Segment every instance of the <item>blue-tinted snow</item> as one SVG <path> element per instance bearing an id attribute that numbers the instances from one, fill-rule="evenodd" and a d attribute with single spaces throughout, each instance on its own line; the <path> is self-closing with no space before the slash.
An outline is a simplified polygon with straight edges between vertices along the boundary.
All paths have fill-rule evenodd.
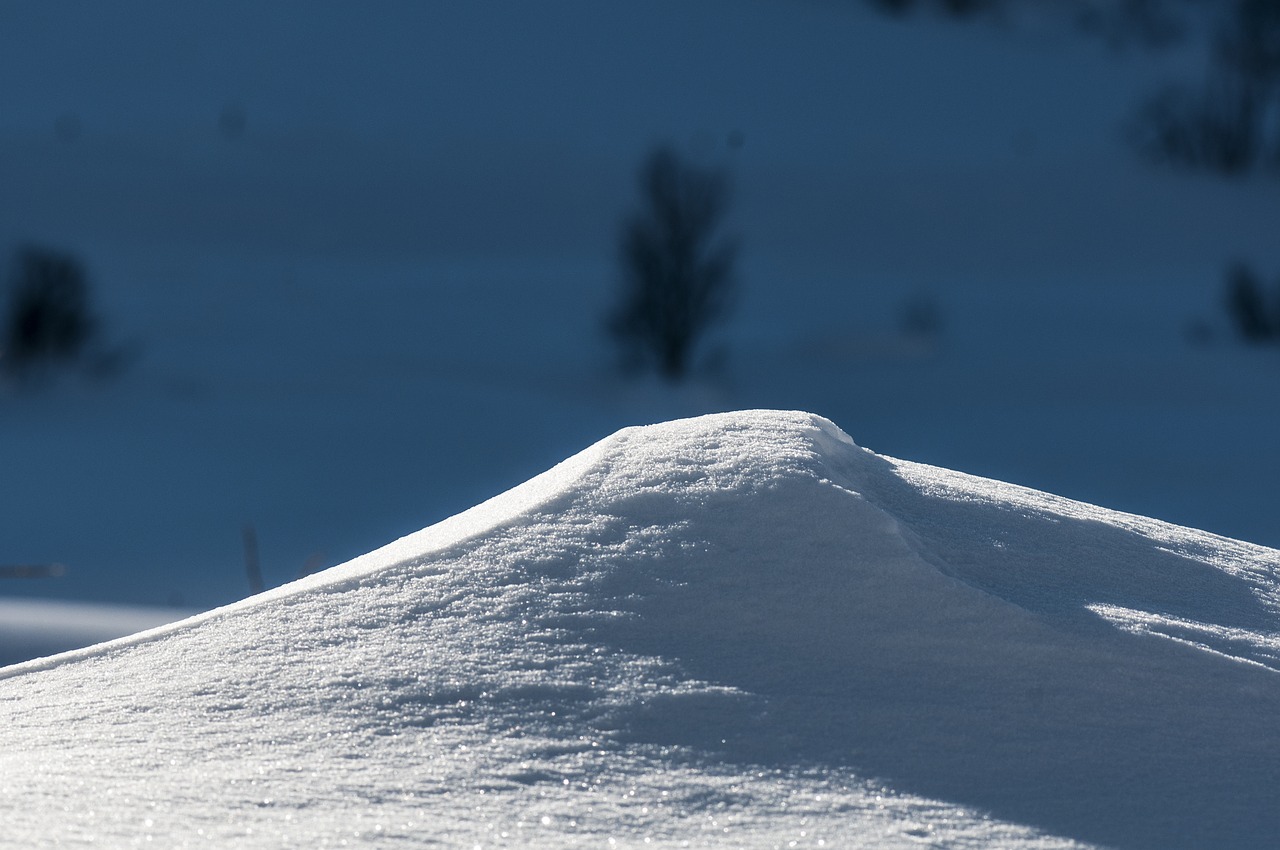
<path id="1" fill-rule="evenodd" d="M 14 599 L 0 599 L 0 666 L 10 665 L 40 657 L 68 651 L 141 632 L 183 618 L 193 612 L 167 607 L 148 607 L 18 598 Z"/>
<path id="2" fill-rule="evenodd" d="M 1066 35 L 885 21 L 836 4 L 542 5 L 471 4 L 446 11 L 386 3 L 378 13 L 310 3 L 306 17 L 253 3 L 203 11 L 140 3 L 131 9 L 6 10 L 0 66 L 15 85 L 0 121 L 0 241 L 36 239 L 81 253 L 111 334 L 140 353 L 122 381 L 94 389 L 63 386 L 39 399 L 0 393 L 0 464 L 5 480 L 1 563 L 63 561 L 70 571 L 59 581 L 5 582 L 4 593 L 208 607 L 245 594 L 240 529 L 255 526 L 269 585 L 344 559 L 474 503 L 624 424 L 751 406 L 812 408 L 844 422 L 872 447 L 1274 545 L 1271 507 L 1280 469 L 1271 424 L 1279 414 L 1268 353 L 1236 351 L 1218 323 L 1216 346 L 1189 348 L 1183 334 L 1191 319 L 1218 316 L 1218 272 L 1229 257 L 1270 258 L 1276 201 L 1269 187 L 1195 181 L 1136 167 L 1113 134 L 1138 97 L 1182 60 L 1114 56 Z M 736 319 L 720 340 L 728 366 L 676 391 L 615 381 L 599 328 L 617 276 L 612 254 L 617 220 L 634 199 L 630 173 L 645 146 L 661 138 L 732 168 L 739 188 L 732 226 L 744 236 L 743 290 Z M 938 340 L 902 338 L 897 323 L 904 302 L 931 297 L 944 324 Z M 236 136 L 218 128 L 227 113 L 245 118 Z"/>
<path id="3" fill-rule="evenodd" d="M 499 2 L 456 5 L 308 3 L 306 12 L 254 3 L 182 8 L 160 3 L 5 9 L 0 22 L 0 75 L 15 81 L 0 112 L 0 244 L 35 239 L 82 255 L 111 339 L 133 347 L 139 358 L 117 383 L 91 389 L 65 385 L 36 399 L 0 391 L 1 563 L 65 562 L 63 580 L 5 583 L 4 594 L 211 607 L 246 593 L 240 530 L 255 526 L 268 585 L 347 558 L 476 503 L 624 425 L 747 406 L 819 410 L 886 453 L 982 474 L 1272 545 L 1279 464 L 1274 357 L 1236 349 L 1219 315 L 1222 266 L 1238 256 L 1274 272 L 1278 196 L 1270 186 L 1198 180 L 1141 166 L 1120 143 L 1120 128 L 1143 94 L 1162 81 L 1200 72 L 1184 54 L 1113 54 L 1057 25 L 950 27 L 930 18 L 889 22 L 855 3 L 737 2 L 608 4 L 569 0 L 532 6 Z M 648 145 L 661 140 L 732 169 L 737 189 L 731 227 L 743 237 L 742 290 L 734 320 L 705 352 L 724 366 L 675 391 L 617 381 L 600 327 L 614 293 L 616 226 L 634 200 L 633 170 Z M 898 333 L 903 305 L 920 297 L 937 305 L 943 335 L 921 342 Z M 1192 348 L 1184 331 L 1204 319 L 1217 342 Z"/>

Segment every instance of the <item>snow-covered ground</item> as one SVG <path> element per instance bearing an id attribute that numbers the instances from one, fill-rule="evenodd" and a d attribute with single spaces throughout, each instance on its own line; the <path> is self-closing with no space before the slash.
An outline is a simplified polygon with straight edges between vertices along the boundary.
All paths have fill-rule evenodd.
<path id="1" fill-rule="evenodd" d="M 176 4 L 9 5 L 1 13 L 0 180 L 0 250 L 29 241 L 75 252 L 86 263 L 107 340 L 132 355 L 127 369 L 107 383 L 66 379 L 34 395 L 0 383 L 0 664 L 96 642 L 240 599 L 249 593 L 243 533 L 253 530 L 268 588 L 354 558 L 502 492 L 621 427 L 750 407 L 817 411 L 881 454 L 851 448 L 823 419 L 758 413 L 623 433 L 514 495 L 348 565 L 168 630 L 5 681 L 4 816 L 19 844 L 110 835 L 113 843 L 293 834 L 299 847 L 388 834 L 457 843 L 690 842 L 1059 846 L 1069 839 L 1127 846 L 1249 846 L 1276 832 L 1274 552 L 1206 533 L 1280 547 L 1279 357 L 1235 342 L 1221 310 L 1221 271 L 1238 258 L 1275 277 L 1280 194 L 1269 183 L 1219 182 L 1142 167 L 1120 143 L 1121 128 L 1145 93 L 1200 69 L 1183 54 L 1111 53 L 1061 27 L 952 26 L 928 17 L 890 22 L 858 4 L 796 0 L 415 4 Z M 633 169 L 656 141 L 730 169 L 737 189 L 729 225 L 743 243 L 737 311 L 706 348 L 708 365 L 682 387 L 619 378 L 600 326 L 615 293 L 617 222 L 634 203 Z M 1200 529 L 1192 532 L 884 457 L 888 455 L 991 478 Z M 905 335 L 900 318 L 912 302 L 936 309 L 937 334 Z M 12 565 L 65 564 L 59 577 L 22 579 Z"/>
<path id="2" fill-rule="evenodd" d="M 728 409 L 775 407 L 814 410 L 844 424 L 874 450 L 1016 483 L 1269 545 L 1279 545 L 1273 511 L 1280 485 L 1280 445 L 1271 436 L 1280 411 L 1275 352 L 1245 349 L 1226 339 L 1195 347 L 1181 335 L 1187 316 L 1214 315 L 1211 297 L 1200 304 L 1196 286 L 1135 282 L 1036 288 L 975 284 L 938 294 L 945 324 L 937 339 L 913 340 L 898 333 L 893 295 L 796 284 L 822 304 L 778 302 L 779 325 L 749 324 L 750 311 L 729 330 L 727 367 L 675 388 L 618 378 L 597 329 L 613 267 L 483 263 L 449 269 L 280 259 L 190 273 L 180 299 L 158 277 L 140 280 L 163 319 L 136 331 L 146 346 L 140 359 L 118 380 L 97 386 L 66 382 L 39 396 L 5 396 L 0 404 L 0 464 L 5 477 L 2 563 L 60 562 L 68 567 L 60 578 L 3 580 L 3 595 L 209 608 L 248 594 L 241 530 L 254 526 L 268 587 L 345 560 L 473 505 L 621 427 Z M 492 304 L 504 298 L 511 312 L 491 317 Z M 232 309 L 243 298 L 255 312 Z"/>
<path id="3" fill-rule="evenodd" d="M 130 635 L 182 618 L 191 613 L 168 607 L 149 607 L 23 598 L 2 598 L 0 602 L 0 666 L 9 665 L 39 657 L 47 656 Z"/>
<path id="4" fill-rule="evenodd" d="M 436 846 L 1069 847 L 1268 847 L 1280 828 L 1280 552 L 861 449 L 828 419 L 800 412 L 754 411 L 707 416 L 621 431 L 499 497 L 358 559 L 216 611 L 105 645 L 4 669 L 0 683 L 3 841 L 16 845 Z"/>
<path id="5" fill-rule="evenodd" d="M 34 397 L 0 385 L 0 564 L 65 563 L 60 579 L 3 579 L 0 595 L 207 609 L 247 594 L 242 530 L 254 528 L 268 586 L 348 559 L 483 500 L 621 427 L 687 415 L 755 407 L 811 409 L 842 423 L 873 449 L 1277 546 L 1273 507 L 1280 493 L 1279 395 L 1275 352 L 1242 350 L 1222 322 L 1219 276 L 1229 259 L 1246 259 L 1270 277 L 1280 263 L 1273 232 L 1280 199 L 1273 186 L 1217 182 L 1143 168 L 1121 144 L 1118 132 L 1145 92 L 1194 68 L 1176 55 L 1114 54 L 1062 27 L 951 26 L 928 17 L 891 22 L 856 4 L 789 0 L 623 3 L 340 4 L 188 6 L 133 0 L 124 5 L 16 6 L 0 14 L 0 75 L 11 80 L 0 114 L 0 247 L 29 240 L 74 252 L 85 261 L 107 338 L 137 355 L 117 381 L 87 387 L 70 381 Z M 617 222 L 635 202 L 633 171 L 650 144 L 662 141 L 731 169 L 737 189 L 728 228 L 743 238 L 738 310 L 706 351 L 723 365 L 676 389 L 619 380 L 600 326 L 615 293 Z M 899 314 L 913 298 L 935 304 L 942 333 L 929 341 L 902 337 Z M 1185 330 L 1206 321 L 1217 338 L 1196 347 Z"/>

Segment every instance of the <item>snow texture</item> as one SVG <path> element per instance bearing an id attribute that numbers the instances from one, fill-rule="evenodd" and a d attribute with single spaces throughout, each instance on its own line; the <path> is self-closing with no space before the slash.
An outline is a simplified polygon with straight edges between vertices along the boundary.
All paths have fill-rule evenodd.
<path id="1" fill-rule="evenodd" d="M 5 778 L 0 842 L 172 846 L 439 846 L 1064 847 L 1094 844 L 1125 848 L 1265 847 L 1280 831 L 1280 552 L 866 451 L 828 420 L 808 413 L 752 410 L 624 430 L 491 501 L 359 559 L 224 608 L 107 644 L 6 668 L 0 675 L 0 775 Z"/>

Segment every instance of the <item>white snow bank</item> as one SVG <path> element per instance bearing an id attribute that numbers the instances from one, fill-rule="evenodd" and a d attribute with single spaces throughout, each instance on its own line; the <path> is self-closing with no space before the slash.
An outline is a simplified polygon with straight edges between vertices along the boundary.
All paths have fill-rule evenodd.
<path id="1" fill-rule="evenodd" d="M 187 617 L 191 614 L 178 609 L 19 598 L 0 598 L 0 666 L 65 651 L 130 635 Z"/>
<path id="2" fill-rule="evenodd" d="M 326 846 L 354 843 L 553 846 L 598 845 L 854 846 L 1057 847 L 1083 841 L 1121 847 L 1261 847 L 1280 833 L 1280 552 L 860 450 L 832 423 L 807 413 L 753 411 L 624 430 L 499 498 L 355 561 L 241 603 L 130 639 L 6 669 L 0 682 L 0 774 L 7 780 L 0 813 L 11 841 Z"/>

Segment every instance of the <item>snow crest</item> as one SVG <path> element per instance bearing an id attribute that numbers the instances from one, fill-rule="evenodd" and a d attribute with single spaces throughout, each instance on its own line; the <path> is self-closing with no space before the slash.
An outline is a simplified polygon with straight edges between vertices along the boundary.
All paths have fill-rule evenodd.
<path id="1" fill-rule="evenodd" d="M 599 843 L 907 847 L 927 838 L 942 846 L 1066 847 L 1081 842 L 1126 847 L 1251 846 L 1280 831 L 1275 764 L 1280 763 L 1276 553 L 1014 487 L 877 456 L 825 419 L 804 412 L 746 411 L 623 430 L 510 492 L 341 567 L 144 636 L 13 668 L 1 686 L 0 768 L 10 780 L 4 821 L 21 840 L 109 841 L 151 836 L 173 846 L 203 840 L 277 846 L 322 846 L 356 838 L 419 843 L 573 846 Z"/>

